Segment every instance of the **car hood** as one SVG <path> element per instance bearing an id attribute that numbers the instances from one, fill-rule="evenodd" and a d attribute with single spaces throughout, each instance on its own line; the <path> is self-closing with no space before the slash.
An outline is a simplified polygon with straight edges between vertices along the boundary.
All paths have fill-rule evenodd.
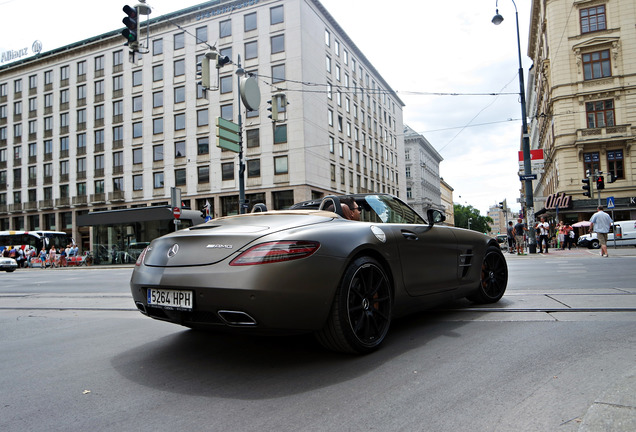
<path id="1" fill-rule="evenodd" d="M 291 212 L 261 213 L 230 217 L 213 220 L 207 223 L 166 235 L 153 241 L 149 247 L 144 258 L 144 264 L 148 266 L 165 267 L 196 266 L 213 264 L 223 260 L 235 254 L 246 246 L 262 237 L 273 233 L 331 221 L 335 215 L 329 212 L 289 211 Z"/>

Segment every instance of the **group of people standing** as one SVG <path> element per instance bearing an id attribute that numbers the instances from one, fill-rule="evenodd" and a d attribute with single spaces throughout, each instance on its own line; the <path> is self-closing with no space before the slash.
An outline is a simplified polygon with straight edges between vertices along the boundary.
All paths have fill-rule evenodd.
<path id="1" fill-rule="evenodd" d="M 44 269 L 46 268 L 46 264 L 47 258 L 50 263 L 50 268 L 59 267 L 68 267 L 68 259 L 79 255 L 79 250 L 77 245 L 67 245 L 66 248 L 59 248 L 59 251 L 54 245 L 49 249 L 48 254 L 45 247 L 42 248 L 39 254 L 39 257 L 42 264 L 41 268 Z"/>
<path id="2" fill-rule="evenodd" d="M 528 229 L 522 218 L 519 218 L 517 224 L 513 225 L 513 221 L 510 221 L 507 230 L 507 234 L 510 253 L 514 253 L 525 256 L 524 249 L 526 233 Z M 556 246 L 562 250 L 566 248 L 571 249 L 573 243 L 576 247 L 576 233 L 573 227 L 560 221 L 556 228 L 558 236 Z M 551 241 L 550 230 L 550 225 L 542 216 L 539 221 L 535 226 L 537 240 L 540 254 L 549 253 L 550 241 Z M 513 248 L 513 243 L 517 245 Z"/>

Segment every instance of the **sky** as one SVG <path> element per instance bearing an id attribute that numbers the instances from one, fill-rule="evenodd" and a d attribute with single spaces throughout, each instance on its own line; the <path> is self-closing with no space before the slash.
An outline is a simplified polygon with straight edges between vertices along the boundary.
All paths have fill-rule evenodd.
<path id="1" fill-rule="evenodd" d="M 518 156 L 521 126 L 521 108 L 519 100 L 518 59 L 514 4 L 512 0 L 392 0 L 320 0 L 326 8 L 404 103 L 403 112 L 404 123 L 425 137 L 444 159 L 440 165 L 440 176 L 454 188 L 454 202 L 464 205 L 471 205 L 486 215 L 488 208 L 506 199 L 508 206 L 514 210 L 519 210 Z M 30 47 L 36 39 L 42 42 L 44 52 L 84 39 L 121 28 L 125 1 L 89 1 L 81 2 L 65 0 L 0 0 L 0 16 L 4 17 L 0 31 L 0 53 Z M 526 83 L 531 61 L 526 55 L 531 0 L 515 0 L 518 9 L 522 59 Z M 153 10 L 151 18 L 204 2 L 200 0 L 147 0 Z M 497 7 L 504 20 L 498 27 L 490 22 Z M 133 6 L 137 0 L 127 3 Z"/>

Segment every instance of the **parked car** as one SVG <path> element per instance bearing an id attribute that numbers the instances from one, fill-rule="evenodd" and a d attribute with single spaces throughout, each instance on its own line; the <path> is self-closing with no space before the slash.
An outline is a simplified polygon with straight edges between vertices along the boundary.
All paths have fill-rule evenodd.
<path id="1" fill-rule="evenodd" d="M 1 271 L 12 272 L 16 270 L 18 266 L 16 260 L 12 258 L 6 257 L 0 257 L 0 269 Z"/>
<path id="2" fill-rule="evenodd" d="M 608 245 L 613 246 L 614 244 L 614 234 L 616 234 L 616 246 L 636 246 L 636 220 L 629 220 L 627 221 L 617 221 L 612 224 L 611 231 L 608 235 Z M 578 246 L 587 247 L 592 249 L 596 249 L 600 248 L 600 244 L 597 238 L 597 233 L 588 233 L 590 234 L 581 235 L 578 240 Z"/>
<path id="3" fill-rule="evenodd" d="M 475 231 L 439 225 L 445 218 L 438 210 L 428 210 L 426 221 L 399 198 L 383 194 L 351 195 L 360 211 L 360 221 L 346 219 L 339 197 L 327 196 L 315 211 L 311 205 L 298 205 L 299 210 L 266 211 L 220 218 L 155 239 L 139 256 L 131 278 L 131 291 L 137 308 L 148 317 L 194 328 L 222 329 L 256 333 L 314 333 L 321 344 L 331 350 L 350 353 L 367 353 L 378 348 L 385 338 L 393 318 L 464 297 L 476 303 L 495 303 L 502 297 L 507 287 L 508 273 L 506 261 L 496 240 Z"/>

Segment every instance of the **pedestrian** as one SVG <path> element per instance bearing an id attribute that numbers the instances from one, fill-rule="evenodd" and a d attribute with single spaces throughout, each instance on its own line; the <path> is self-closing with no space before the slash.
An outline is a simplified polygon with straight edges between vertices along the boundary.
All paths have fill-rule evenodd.
<path id="1" fill-rule="evenodd" d="M 516 250 L 518 255 L 524 255 L 523 251 L 524 249 L 524 232 L 528 230 L 526 226 L 523 222 L 523 218 L 518 218 L 518 222 L 513 228 L 515 237 L 516 245 Z"/>
<path id="2" fill-rule="evenodd" d="M 607 236 L 610 230 L 611 225 L 613 222 L 612 218 L 606 213 L 603 210 L 603 206 L 598 206 L 597 209 L 598 211 L 592 216 L 590 220 L 591 224 L 589 230 L 591 232 L 597 232 L 597 238 L 601 246 L 601 251 L 600 255 L 604 257 L 608 257 L 607 244 Z"/>
<path id="3" fill-rule="evenodd" d="M 62 267 L 66 267 L 67 265 L 67 256 L 66 249 L 62 247 L 61 246 L 60 251 L 59 266 Z"/>
<path id="4" fill-rule="evenodd" d="M 513 247 L 514 243 L 514 229 L 513 222 L 509 221 L 507 229 L 507 233 L 508 249 L 509 253 L 514 253 Z"/>
<path id="5" fill-rule="evenodd" d="M 539 236 L 539 242 L 540 254 L 543 254 L 543 244 L 545 241 L 545 253 L 548 254 L 549 240 L 549 223 L 545 221 L 545 217 L 541 217 L 539 222 L 536 226 Z"/>
<path id="6" fill-rule="evenodd" d="M 53 267 L 57 267 L 57 252 L 54 244 L 49 251 L 49 255 L 48 255 L 50 262 L 51 266 L 51 270 Z"/>
<path id="7" fill-rule="evenodd" d="M 570 230 L 568 234 L 569 240 L 568 246 L 568 250 L 570 250 L 572 245 L 574 245 L 576 248 L 576 233 L 573 227 L 570 226 Z"/>
<path id="8" fill-rule="evenodd" d="M 566 245 L 566 240 L 565 225 L 563 221 L 560 221 L 558 225 L 558 247 L 562 250 L 564 250 Z"/>
<path id="9" fill-rule="evenodd" d="M 43 246 L 40 252 L 39 256 L 41 263 L 41 269 L 45 269 L 46 267 L 47 253 L 45 247 Z"/>

